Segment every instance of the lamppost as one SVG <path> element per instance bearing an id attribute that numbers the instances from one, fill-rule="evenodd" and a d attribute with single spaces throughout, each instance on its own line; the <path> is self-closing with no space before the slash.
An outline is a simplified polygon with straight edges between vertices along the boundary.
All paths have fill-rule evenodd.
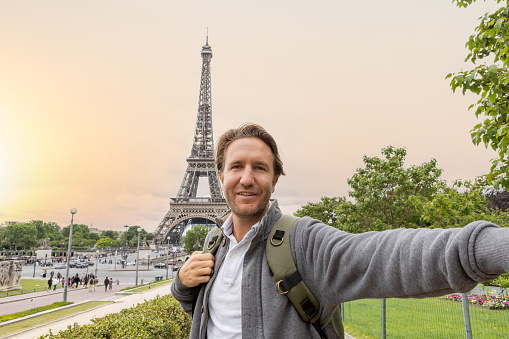
<path id="1" fill-rule="evenodd" d="M 70 210 L 71 216 L 71 222 L 69 232 L 69 239 L 67 257 L 66 269 L 66 273 L 65 282 L 64 281 L 65 286 L 63 296 L 63 301 L 66 302 L 67 300 L 68 282 L 67 284 L 69 277 L 69 272 L 70 258 L 72 239 L 73 221 L 73 217 L 77 212 L 77 210 L 78 209 L 74 208 Z"/>
<path id="2" fill-rule="evenodd" d="M 125 237 L 125 244 L 123 256 L 122 255 L 123 259 L 122 268 L 126 268 L 127 264 L 127 256 L 128 258 L 127 247 L 128 242 L 127 239 L 127 234 L 129 226 L 127 225 L 123 226 L 126 228 Z"/>
<path id="3" fill-rule="evenodd" d="M 135 286 L 138 286 L 138 276 L 139 258 L 139 243 L 140 239 L 141 227 L 137 228 L 138 235 L 137 246 L 137 252 L 136 269 L 136 282 Z"/>
<path id="4" fill-rule="evenodd" d="M 98 264 L 99 250 L 96 250 L 96 263 L 95 274 L 95 278 L 97 278 Z"/>
<path id="5" fill-rule="evenodd" d="M 172 254 L 173 258 L 172 273 L 172 280 L 174 277 L 174 273 L 173 273 L 176 266 L 175 257 L 175 251 L 173 251 Z"/>
<path id="6" fill-rule="evenodd" d="M 167 239 L 168 243 L 167 241 L 168 247 L 166 251 L 166 279 L 168 279 L 168 260 L 169 248 L 169 244 L 170 236 L 168 236 Z M 173 277 L 173 272 L 172 275 Z"/>

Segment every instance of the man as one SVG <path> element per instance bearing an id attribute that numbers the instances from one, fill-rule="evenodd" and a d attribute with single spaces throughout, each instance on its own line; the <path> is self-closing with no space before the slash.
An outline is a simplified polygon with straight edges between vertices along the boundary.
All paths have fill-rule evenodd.
<path id="1" fill-rule="evenodd" d="M 216 164 L 225 197 L 232 212 L 222 226 L 225 237 L 215 256 L 196 251 L 181 268 L 172 287 L 172 294 L 181 304 L 182 309 L 191 315 L 193 307 L 193 293 L 199 290 L 194 311 L 190 338 L 319 338 L 318 334 L 310 324 L 303 322 L 286 296 L 278 294 L 271 276 L 265 253 L 266 241 L 273 226 L 281 216 L 277 201 L 269 202 L 280 175 L 285 175 L 275 141 L 261 126 L 250 124 L 228 131 L 219 139 L 216 154 Z M 502 229 L 488 222 L 476 222 L 459 229 L 405 229 L 357 234 L 350 234 L 331 227 L 308 217 L 297 220 L 290 235 L 293 258 L 303 280 L 320 305 L 320 324 L 327 324 L 339 303 L 363 298 L 422 297 L 436 296 L 455 291 L 468 291 L 479 282 L 490 280 L 502 273 L 509 271 L 509 251 L 505 249 L 509 239 L 509 229 Z"/>
<path id="2" fill-rule="evenodd" d="M 105 292 L 107 292 L 109 284 L 110 281 L 108 277 L 106 277 L 104 281 Z"/>

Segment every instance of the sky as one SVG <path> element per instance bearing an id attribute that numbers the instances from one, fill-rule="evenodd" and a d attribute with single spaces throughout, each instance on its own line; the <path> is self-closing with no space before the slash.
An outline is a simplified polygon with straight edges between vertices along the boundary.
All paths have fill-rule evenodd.
<path id="1" fill-rule="evenodd" d="M 464 62 L 467 52 L 465 44 L 482 14 L 497 7 L 495 1 L 480 2 L 462 10 L 447 0 L 323 1 L 279 0 L 248 2 L 228 0 L 220 1 L 117 0 L 103 1 L 0 1 L 0 222 L 41 220 L 65 226 L 70 223 L 70 208 L 78 209 L 73 222 L 103 229 L 122 230 L 124 225 L 138 225 L 153 232 L 168 210 L 170 198 L 176 196 L 187 167 L 186 158 L 190 155 L 196 121 L 202 60 L 200 52 L 208 33 L 213 55 L 211 66 L 214 141 L 225 131 L 248 121 L 263 125 L 278 142 L 287 175 L 279 180 L 273 197 L 277 198 L 284 213 L 292 213 L 307 202 L 318 202 L 322 196 L 348 196 L 348 180 L 362 164 L 362 155 L 381 156 L 380 150 L 388 145 L 407 148 L 406 166 L 417 165 L 436 158 L 446 180 L 471 179 L 488 172 L 494 152 L 472 144 L 469 132 L 478 121 L 468 107 L 477 97 L 452 92 L 445 75 L 472 67 Z"/>

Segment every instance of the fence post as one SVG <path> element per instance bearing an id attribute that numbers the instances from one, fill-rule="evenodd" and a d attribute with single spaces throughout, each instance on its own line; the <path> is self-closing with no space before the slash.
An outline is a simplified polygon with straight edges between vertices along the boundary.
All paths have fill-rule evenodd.
<path id="1" fill-rule="evenodd" d="M 466 339 L 472 339 L 472 332 L 470 318 L 468 302 L 468 297 L 467 293 L 462 293 L 461 296 L 463 311 L 464 318 L 465 330 Z"/>
<path id="2" fill-rule="evenodd" d="M 382 338 L 385 339 L 386 339 L 386 298 L 382 299 Z"/>

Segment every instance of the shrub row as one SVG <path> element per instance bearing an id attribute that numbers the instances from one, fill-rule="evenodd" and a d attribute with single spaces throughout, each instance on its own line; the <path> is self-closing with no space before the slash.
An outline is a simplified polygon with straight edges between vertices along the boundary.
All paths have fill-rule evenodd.
<path id="1" fill-rule="evenodd" d="M 181 310 L 177 301 L 170 295 L 158 296 L 153 299 L 124 310 L 118 313 L 113 313 L 101 318 L 92 319 L 92 323 L 80 326 L 76 323 L 66 329 L 54 334 L 51 332 L 38 338 L 40 339 L 46 338 L 51 339 L 88 338 L 92 339 L 101 338 L 109 339 L 122 338 L 184 338 L 189 337 L 191 326 L 191 318 Z"/>

